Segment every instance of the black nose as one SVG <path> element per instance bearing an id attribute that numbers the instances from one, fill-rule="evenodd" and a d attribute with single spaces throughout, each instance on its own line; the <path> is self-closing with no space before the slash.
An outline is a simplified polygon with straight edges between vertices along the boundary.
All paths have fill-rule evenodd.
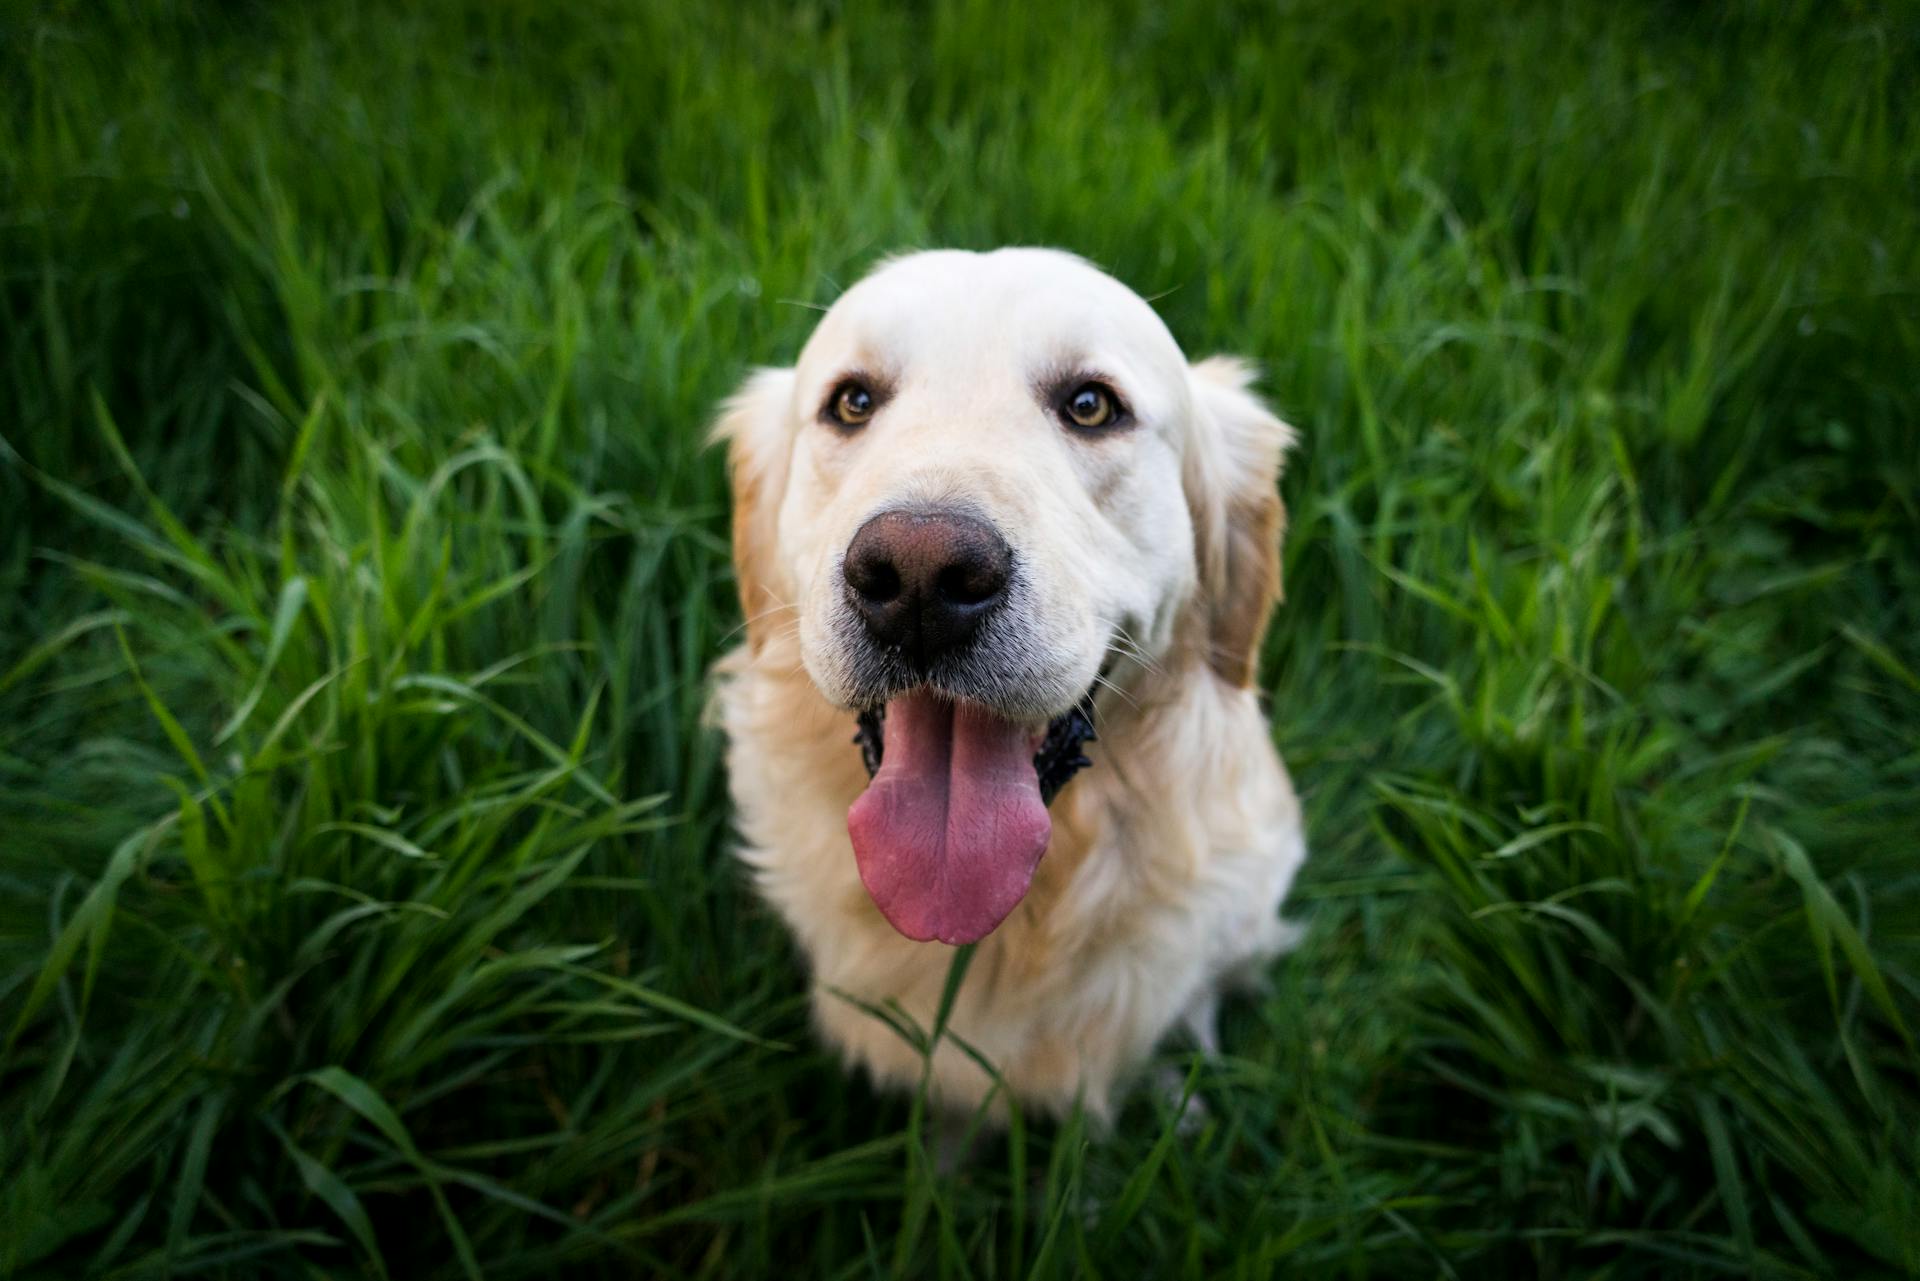
<path id="1" fill-rule="evenodd" d="M 992 526 L 975 517 L 954 511 L 894 509 L 872 517 L 858 530 L 848 546 L 844 564 L 847 597 L 877 643 L 898 652 L 915 666 L 923 666 L 964 646 L 1004 596 L 1011 569 L 1011 549 Z"/>

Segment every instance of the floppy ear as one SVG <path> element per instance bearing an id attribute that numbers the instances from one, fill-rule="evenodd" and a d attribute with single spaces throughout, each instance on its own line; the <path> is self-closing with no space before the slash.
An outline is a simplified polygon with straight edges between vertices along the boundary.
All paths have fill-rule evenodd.
<path id="1" fill-rule="evenodd" d="M 792 437 L 788 420 L 794 377 L 791 369 L 758 369 L 724 405 L 709 439 L 727 444 L 732 500 L 732 537 L 733 557 L 750 652 L 757 653 L 783 621 L 778 615 L 792 602 L 792 590 L 775 555 L 778 512 L 787 480 Z"/>
<path id="2" fill-rule="evenodd" d="M 1256 677 L 1259 653 L 1269 614 L 1281 594 L 1279 551 L 1286 515 L 1276 487 L 1282 456 L 1294 440 L 1294 433 L 1248 389 L 1256 370 L 1248 363 L 1231 357 L 1213 357 L 1191 366 L 1190 377 L 1196 409 L 1195 433 L 1184 466 L 1183 482 L 1194 525 L 1199 577 L 1199 609 L 1207 661 L 1216 674 L 1235 687 L 1249 687 Z"/>

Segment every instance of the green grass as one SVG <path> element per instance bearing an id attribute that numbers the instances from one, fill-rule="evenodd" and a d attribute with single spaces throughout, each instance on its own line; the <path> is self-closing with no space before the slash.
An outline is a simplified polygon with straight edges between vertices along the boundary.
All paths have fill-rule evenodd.
<path id="1" fill-rule="evenodd" d="M 692 4 L 10 5 L 0 41 L 0 1085 L 0 1276 L 751 1276 L 1920 1276 L 1920 219 L 1920 25 L 1907 5 L 1353 3 L 1097 5 L 752 6 L 724 25 Z M 1313 854 L 1293 899 L 1307 942 L 1228 1016 L 1222 1060 L 1168 1053 L 1212 1109 L 1200 1135 L 1176 1138 L 1166 1104 L 1137 1098 L 1111 1136 L 1031 1121 L 954 1177 L 934 1174 L 920 1110 L 845 1078 L 808 1032 L 797 956 L 731 862 L 720 743 L 703 722 L 706 665 L 736 635 L 720 459 L 700 446 L 705 419 L 750 363 L 791 360 L 820 305 L 891 249 L 1007 242 L 1074 248 L 1152 297 L 1188 351 L 1250 354 L 1305 443 L 1288 474 L 1287 598 L 1266 654 L 1276 736 L 1305 795 Z"/>

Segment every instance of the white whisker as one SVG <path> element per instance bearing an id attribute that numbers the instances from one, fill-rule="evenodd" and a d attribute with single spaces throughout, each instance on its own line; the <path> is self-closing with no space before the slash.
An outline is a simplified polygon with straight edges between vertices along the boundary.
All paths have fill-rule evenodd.
<path id="1" fill-rule="evenodd" d="M 1095 685 L 1111 690 L 1119 698 L 1125 702 L 1135 711 L 1139 710 L 1139 704 L 1123 688 L 1105 676 L 1096 674 L 1094 681 Z M 1097 702 L 1092 704 L 1097 730 L 1098 706 Z"/>
<path id="2" fill-rule="evenodd" d="M 785 612 L 798 613 L 798 604 L 777 601 L 773 605 L 745 618 L 721 637 L 721 644 L 729 644 L 755 624 Z"/>

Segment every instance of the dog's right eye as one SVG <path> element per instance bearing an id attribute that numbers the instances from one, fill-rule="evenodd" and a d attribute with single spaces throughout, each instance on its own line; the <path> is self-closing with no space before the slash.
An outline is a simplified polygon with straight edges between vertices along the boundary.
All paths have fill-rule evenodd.
<path id="1" fill-rule="evenodd" d="M 1059 412 L 1075 427 L 1090 430 L 1114 426 L 1122 416 L 1115 393 L 1103 383 L 1092 381 L 1079 386 L 1061 402 Z"/>
<path id="2" fill-rule="evenodd" d="M 828 412 L 834 420 L 842 426 L 855 427 L 863 425 L 871 418 L 877 407 L 877 402 L 871 390 L 859 382 L 850 380 L 839 385 L 829 399 Z"/>

